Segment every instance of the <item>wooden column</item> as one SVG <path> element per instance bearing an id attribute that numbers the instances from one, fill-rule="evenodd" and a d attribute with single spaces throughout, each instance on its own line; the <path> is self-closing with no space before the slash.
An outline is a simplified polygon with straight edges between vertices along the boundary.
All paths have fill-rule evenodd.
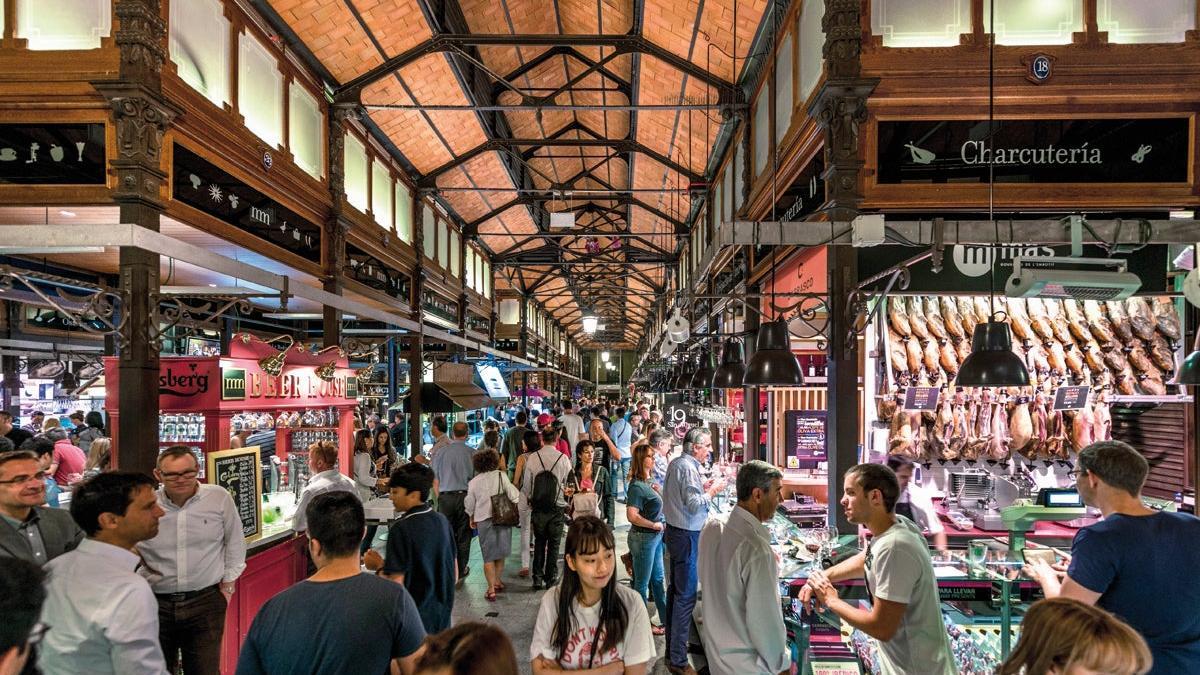
<path id="1" fill-rule="evenodd" d="M 861 77 L 861 3 L 856 0 L 829 0 L 822 22 L 827 79 L 808 112 L 821 124 L 824 132 L 826 212 L 831 220 L 841 223 L 853 221 L 862 200 L 861 175 L 864 163 L 860 157 L 860 129 L 867 116 L 866 100 L 879 81 Z M 829 468 L 829 522 L 848 534 L 855 530 L 836 503 L 841 492 L 844 472 L 858 461 L 860 407 L 859 403 L 857 337 L 850 334 L 846 309 L 849 293 L 857 281 L 856 250 L 845 246 L 831 246 L 828 261 L 828 322 L 827 337 L 828 379 L 827 383 Z"/>
<path id="2" fill-rule="evenodd" d="M 423 378 L 423 333 L 419 332 L 411 336 L 409 354 L 409 404 L 408 427 L 411 456 L 422 448 L 423 438 L 421 423 L 421 393 Z M 419 324 L 423 326 L 421 311 L 424 286 L 423 279 L 424 256 L 423 251 L 424 228 L 421 224 L 422 218 L 423 201 L 426 194 L 423 190 L 414 194 L 412 203 L 413 241 L 416 261 L 412 276 L 410 305 L 413 309 L 413 319 Z"/>
<path id="3" fill-rule="evenodd" d="M 347 120 L 356 115 L 353 109 L 333 108 L 328 116 L 327 137 L 328 182 L 332 206 L 329 216 L 324 225 L 322 250 L 323 290 L 341 296 L 343 288 L 342 270 L 345 262 L 345 249 L 346 231 L 349 225 L 343 217 L 344 189 L 344 146 Z M 341 340 L 340 327 L 342 312 L 326 305 L 323 309 L 323 347 L 338 346 Z"/>
<path id="4" fill-rule="evenodd" d="M 161 0 L 116 0 L 113 10 L 121 29 L 115 33 L 115 42 L 121 54 L 118 79 L 92 83 L 108 101 L 113 115 L 117 145 L 111 165 L 117 181 L 112 195 L 119 208 L 120 221 L 158 232 L 163 207 L 161 191 L 166 179 L 161 154 L 163 135 L 179 111 L 162 97 L 161 71 L 166 58 L 166 24 L 162 17 Z M 123 423 L 118 426 L 115 453 L 119 469 L 149 473 L 154 468 L 158 451 L 158 386 L 160 341 L 158 337 L 159 253 L 124 246 L 119 253 L 120 304 L 124 322 L 117 340 L 119 355 L 119 394 Z"/>

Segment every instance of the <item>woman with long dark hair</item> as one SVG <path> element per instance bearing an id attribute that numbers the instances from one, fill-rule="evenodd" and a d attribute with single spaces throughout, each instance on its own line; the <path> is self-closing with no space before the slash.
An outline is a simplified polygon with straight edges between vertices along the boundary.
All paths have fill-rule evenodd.
<path id="1" fill-rule="evenodd" d="M 399 466 L 398 458 L 392 442 L 391 435 L 387 427 L 383 425 L 378 425 L 375 430 L 375 443 L 372 454 L 372 460 L 376 467 L 377 475 L 385 478 L 390 476 L 392 471 Z"/>
<path id="2" fill-rule="evenodd" d="M 595 445 L 591 440 L 583 439 L 576 444 L 575 453 L 577 460 L 573 472 L 567 480 L 567 493 L 569 497 L 572 517 L 583 515 L 599 515 L 602 496 L 608 493 L 610 477 L 607 469 L 595 462 Z M 595 495 L 591 498 L 587 497 L 588 493 Z M 577 502 L 576 496 L 581 496 Z"/>
<path id="3" fill-rule="evenodd" d="M 612 672 L 618 664 L 625 675 L 643 675 L 656 653 L 644 601 L 635 591 L 617 583 L 615 571 L 615 543 L 611 529 L 599 518 L 586 516 L 577 519 L 571 524 L 566 537 L 564 557 L 566 562 L 561 583 L 546 592 L 541 601 L 530 650 L 533 675 L 547 675 L 558 670 L 582 671 L 586 673 Z"/>

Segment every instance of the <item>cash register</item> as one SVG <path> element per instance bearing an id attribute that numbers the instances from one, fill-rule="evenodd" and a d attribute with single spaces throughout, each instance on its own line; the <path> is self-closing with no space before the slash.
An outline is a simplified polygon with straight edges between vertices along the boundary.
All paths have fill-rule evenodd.
<path id="1" fill-rule="evenodd" d="M 1044 488 L 1039 490 L 1034 500 L 1017 500 L 1011 505 L 1000 510 L 1005 528 L 1008 532 L 1010 552 L 1018 553 L 1024 551 L 1027 533 L 1033 530 L 1039 521 L 1071 521 L 1085 516 L 1086 509 L 1076 488 Z"/>

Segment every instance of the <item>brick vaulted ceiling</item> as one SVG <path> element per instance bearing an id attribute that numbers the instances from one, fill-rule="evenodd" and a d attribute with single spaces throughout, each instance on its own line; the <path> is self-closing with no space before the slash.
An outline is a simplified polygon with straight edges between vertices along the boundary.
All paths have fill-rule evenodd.
<path id="1" fill-rule="evenodd" d="M 734 101 L 733 89 L 767 9 L 767 0 L 267 0 L 264 9 L 273 11 L 330 74 L 337 104 L 361 105 L 426 187 L 434 188 L 494 258 L 498 284 L 532 294 L 585 346 L 633 347 L 646 332 L 651 305 L 667 284 L 666 264 L 677 257 L 679 241 L 696 217 L 686 185 L 703 180 L 721 125 L 718 109 L 681 109 L 677 106 Z M 580 305 L 596 310 L 608 330 L 592 339 L 582 333 Z M 550 211 L 574 210 L 577 227 L 568 231 L 547 229 Z M 587 253 L 587 237 L 596 237 L 604 252 Z"/>

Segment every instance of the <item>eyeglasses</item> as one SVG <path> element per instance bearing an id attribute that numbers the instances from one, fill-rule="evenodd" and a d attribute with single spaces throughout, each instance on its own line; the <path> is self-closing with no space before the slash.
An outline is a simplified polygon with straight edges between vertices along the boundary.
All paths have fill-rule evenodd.
<path id="1" fill-rule="evenodd" d="M 1087 469 L 1075 469 L 1067 472 L 1067 477 L 1072 479 L 1076 479 L 1087 472 Z"/>
<path id="2" fill-rule="evenodd" d="M 42 641 L 45 635 L 51 628 L 49 625 L 39 622 L 34 625 L 34 626 L 30 632 L 26 641 L 26 644 L 30 647 L 34 647 Z"/>
<path id="3" fill-rule="evenodd" d="M 40 471 L 32 475 L 20 475 L 11 479 L 0 481 L 0 485 L 22 485 L 29 482 L 44 482 L 46 475 L 47 475 L 45 471 Z"/>
<path id="4" fill-rule="evenodd" d="M 198 470 L 190 470 L 182 472 L 170 472 L 172 473 L 162 472 L 160 475 L 164 481 L 187 480 L 195 478 L 198 474 Z"/>

